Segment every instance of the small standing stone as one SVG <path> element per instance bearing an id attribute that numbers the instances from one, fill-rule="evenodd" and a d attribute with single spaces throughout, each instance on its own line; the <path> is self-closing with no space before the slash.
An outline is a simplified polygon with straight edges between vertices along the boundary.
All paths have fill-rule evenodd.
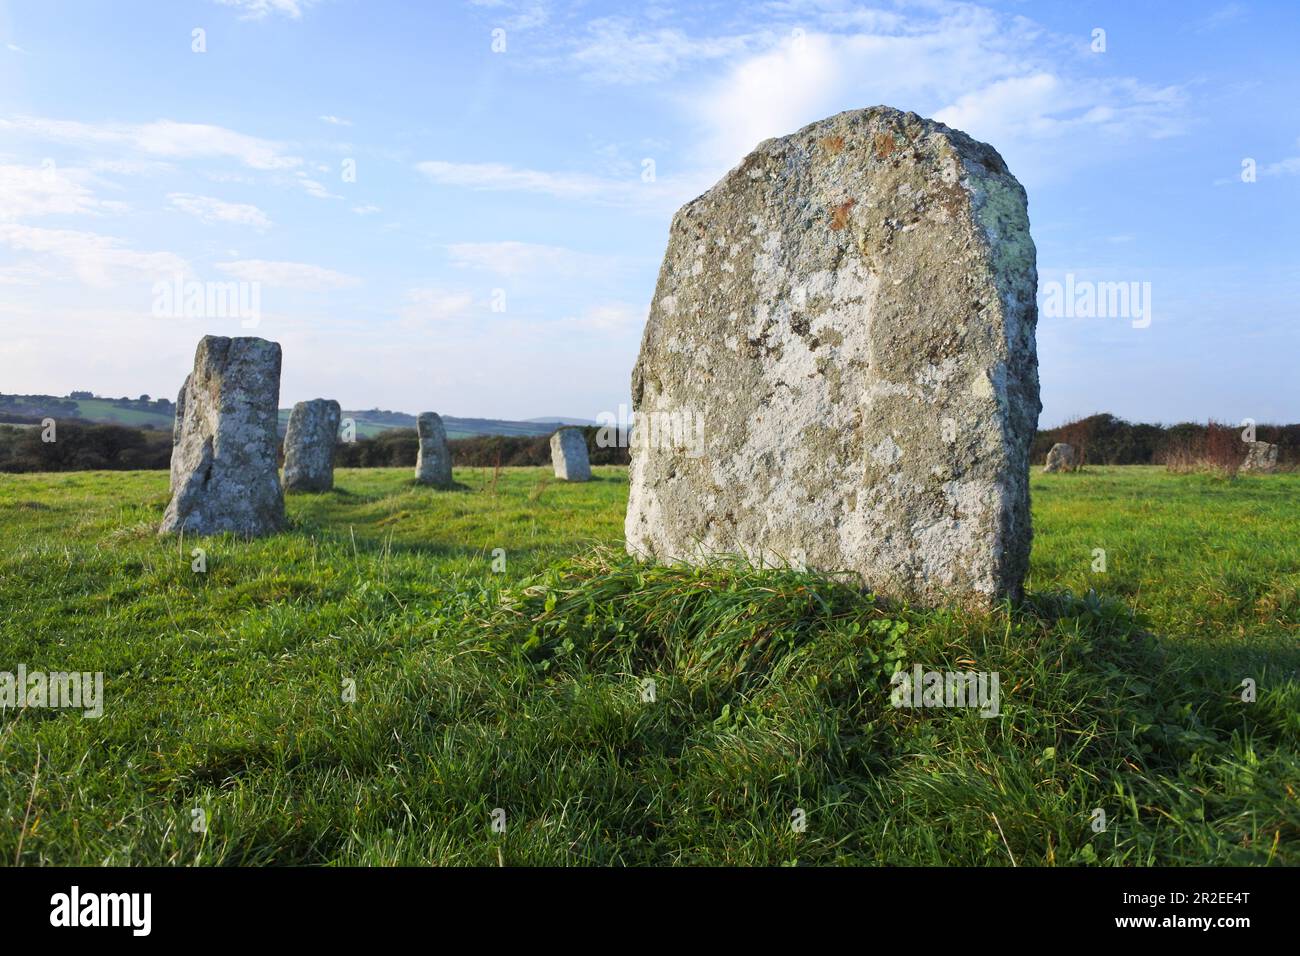
<path id="1" fill-rule="evenodd" d="M 452 483 L 451 457 L 444 426 L 439 414 L 431 412 L 423 412 L 417 417 L 417 432 L 419 439 L 419 447 L 415 475 L 417 483 L 441 487 L 449 487 Z"/>
<path id="2" fill-rule="evenodd" d="M 579 428 L 568 427 L 557 430 L 551 437 L 550 445 L 555 476 L 557 479 L 575 482 L 583 482 L 591 480 L 591 472 L 587 445 L 584 434 Z"/>
<path id="3" fill-rule="evenodd" d="M 1044 468 L 1044 473 L 1056 473 L 1076 470 L 1076 453 L 1074 447 L 1066 443 L 1057 443 L 1052 446 L 1047 455 Z"/>
<path id="4" fill-rule="evenodd" d="M 283 496 L 277 466 L 277 427 L 281 358 L 281 346 L 260 338 L 204 336 L 197 347 L 193 368 L 178 399 L 171 468 L 172 494 L 159 533 L 180 532 L 203 535 L 230 532 L 251 537 L 279 531 L 285 524 Z"/>
<path id="5" fill-rule="evenodd" d="M 341 416 L 340 404 L 334 400 L 316 399 L 297 403 L 290 414 L 285 439 L 284 487 L 286 491 L 327 491 L 333 488 L 334 455 Z"/>
<path id="6" fill-rule="evenodd" d="M 1261 441 L 1247 442 L 1247 455 L 1239 471 L 1245 473 L 1269 474 L 1277 472 L 1278 445 Z"/>

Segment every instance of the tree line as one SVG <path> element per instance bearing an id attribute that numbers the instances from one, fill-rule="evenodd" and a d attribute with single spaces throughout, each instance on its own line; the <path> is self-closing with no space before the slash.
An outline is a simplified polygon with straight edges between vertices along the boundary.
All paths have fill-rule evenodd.
<path id="1" fill-rule="evenodd" d="M 94 424 L 75 421 L 57 421 L 52 441 L 45 440 L 48 436 L 39 419 L 31 417 L 14 424 L 0 424 L 0 472 L 43 472 L 97 470 L 144 470 L 169 468 L 172 448 L 171 432 L 111 424 Z M 549 436 L 478 436 L 448 441 L 454 465 L 462 467 L 542 466 L 551 464 Z M 418 453 L 418 438 L 415 429 L 391 429 L 373 436 L 337 445 L 336 467 L 414 467 Z M 592 464 L 628 464 L 627 447 L 601 448 L 597 441 L 598 427 L 583 427 Z"/>
<path id="2" fill-rule="evenodd" d="M 171 432 L 120 425 L 58 420 L 53 442 L 43 440 L 45 431 L 38 417 L 11 416 L 16 424 L 0 425 L 0 472 L 168 469 L 171 453 Z M 1037 433 L 1031 449 L 1031 462 L 1041 465 L 1053 443 L 1066 442 L 1076 447 L 1085 463 L 1103 465 L 1165 464 L 1177 458 L 1222 448 L 1225 454 L 1244 455 L 1243 427 L 1211 423 L 1186 423 L 1169 426 L 1130 423 L 1108 414 L 1098 414 Z M 464 467 L 544 466 L 551 464 L 549 436 L 509 436 L 491 435 L 449 440 L 454 465 Z M 414 467 L 419 448 L 415 429 L 399 428 L 339 445 L 336 460 L 338 467 Z M 1254 425 L 1256 439 L 1279 444 L 1279 463 L 1288 467 L 1300 463 L 1300 424 L 1278 425 Z M 600 447 L 597 426 L 582 427 L 593 465 L 626 465 L 629 459 L 626 440 L 616 447 Z"/>

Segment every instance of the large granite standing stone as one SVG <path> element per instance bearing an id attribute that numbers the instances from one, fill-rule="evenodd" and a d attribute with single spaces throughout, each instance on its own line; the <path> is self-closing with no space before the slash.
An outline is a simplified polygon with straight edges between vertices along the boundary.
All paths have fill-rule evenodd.
<path id="1" fill-rule="evenodd" d="M 631 383 L 635 410 L 625 539 L 632 554 L 699 563 L 721 553 L 741 553 L 755 561 L 851 572 L 878 594 L 925 603 L 951 602 L 978 608 L 1021 593 L 1031 546 L 1027 455 L 1040 409 L 1035 339 L 1037 272 L 1023 189 L 992 147 L 914 114 L 879 107 L 836 115 L 759 146 L 712 189 L 677 211 Z M 702 424 L 702 441 L 679 441 L 693 429 L 655 426 L 655 421 Z"/>
<path id="2" fill-rule="evenodd" d="M 557 430 L 551 437 L 550 446 L 555 478 L 573 482 L 583 482 L 591 480 L 591 471 L 587 443 L 583 433 L 579 428 L 568 427 Z"/>
<path id="3" fill-rule="evenodd" d="M 277 465 L 277 426 L 281 352 L 279 344 L 253 337 L 231 338 L 205 335 L 197 347 L 194 366 L 179 397 L 171 466 L 172 496 L 160 527 L 160 533 L 181 531 L 200 535 L 227 532 L 250 536 L 263 535 L 282 529 L 285 521 L 283 498 Z"/>
<path id="4" fill-rule="evenodd" d="M 1278 445 L 1260 441 L 1247 442 L 1247 451 L 1246 458 L 1238 471 L 1245 473 L 1268 474 L 1277 472 L 1278 451 Z"/>
<path id="5" fill-rule="evenodd" d="M 452 471 L 450 451 L 448 447 L 444 425 L 439 415 L 432 412 L 424 412 L 417 417 L 417 431 L 419 439 L 419 448 L 415 473 L 417 483 L 431 485 L 438 487 L 449 487 L 452 483 Z"/>
<path id="6" fill-rule="evenodd" d="M 342 411 L 337 401 L 320 399 L 298 402 L 291 411 L 284 442 L 284 486 L 286 491 L 327 491 L 333 488 L 334 457 Z"/>
<path id="7" fill-rule="evenodd" d="M 1076 452 L 1072 445 L 1065 443 L 1055 443 L 1049 451 L 1045 460 L 1044 473 L 1056 473 L 1076 470 Z"/>

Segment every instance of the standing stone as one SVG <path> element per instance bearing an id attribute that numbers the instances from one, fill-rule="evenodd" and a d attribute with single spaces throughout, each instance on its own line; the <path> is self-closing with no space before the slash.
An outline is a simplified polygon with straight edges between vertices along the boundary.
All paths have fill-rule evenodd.
<path id="1" fill-rule="evenodd" d="M 286 491 L 327 491 L 333 488 L 334 457 L 341 415 L 340 403 L 332 400 L 316 399 L 297 403 L 290 414 L 284 444 L 284 486 Z"/>
<path id="2" fill-rule="evenodd" d="M 451 455 L 447 443 L 445 429 L 439 414 L 431 412 L 424 412 L 417 417 L 417 431 L 419 439 L 419 447 L 415 475 L 417 483 L 431 485 L 438 487 L 449 487 L 452 483 Z"/>
<path id="3" fill-rule="evenodd" d="M 180 531 L 202 535 L 229 532 L 249 536 L 264 535 L 283 528 L 285 520 L 283 499 L 277 466 L 277 426 L 281 352 L 279 344 L 253 337 L 232 338 L 205 335 L 197 347 L 193 369 L 177 401 L 178 417 L 171 462 L 172 494 L 159 533 Z"/>
<path id="4" fill-rule="evenodd" d="M 585 482 L 591 480 L 591 473 L 587 443 L 583 433 L 579 428 L 568 427 L 557 430 L 551 437 L 550 446 L 555 476 L 559 479 L 574 482 Z"/>
<path id="5" fill-rule="evenodd" d="M 1066 443 L 1055 443 L 1049 451 L 1045 459 L 1044 473 L 1055 473 L 1076 470 L 1076 455 L 1074 447 Z"/>
<path id="6" fill-rule="evenodd" d="M 1279 450 L 1278 445 L 1260 441 L 1247 442 L 1247 451 L 1246 458 L 1238 471 L 1245 473 L 1269 474 L 1277 471 L 1278 454 Z"/>
<path id="7" fill-rule="evenodd" d="M 1035 339 L 1036 253 L 1029 231 L 1025 192 L 993 148 L 917 115 L 878 107 L 837 115 L 760 145 L 719 183 L 676 213 L 632 380 L 634 409 L 626 540 L 633 555 L 701 563 L 721 553 L 740 553 L 755 561 L 851 572 L 876 593 L 923 603 L 953 602 L 979 608 L 1021 593 L 1031 543 L 1027 459 L 1040 408 Z"/>

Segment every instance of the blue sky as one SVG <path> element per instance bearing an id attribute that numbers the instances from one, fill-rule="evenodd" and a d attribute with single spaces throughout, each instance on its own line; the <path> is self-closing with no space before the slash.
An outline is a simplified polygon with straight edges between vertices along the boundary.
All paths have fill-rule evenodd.
<path id="1" fill-rule="evenodd" d="M 883 103 L 944 121 L 996 146 L 1027 189 L 1042 282 L 1150 282 L 1150 320 L 1043 316 L 1038 329 L 1045 426 L 1102 409 L 1137 420 L 1300 421 L 1300 240 L 1300 5 L 1293 3 L 859 3 L 837 0 L 685 4 L 495 0 L 390 3 L 376 0 L 184 0 L 122 3 L 0 0 L 0 391 L 175 395 L 201 334 L 257 334 L 284 344 L 282 404 L 323 395 L 345 405 L 495 417 L 595 416 L 628 401 L 628 381 L 674 209 L 708 187 L 760 140 L 841 110 Z M 159 314 L 157 283 L 178 278 L 258 289 L 258 326 L 250 331 L 237 318 Z"/>

